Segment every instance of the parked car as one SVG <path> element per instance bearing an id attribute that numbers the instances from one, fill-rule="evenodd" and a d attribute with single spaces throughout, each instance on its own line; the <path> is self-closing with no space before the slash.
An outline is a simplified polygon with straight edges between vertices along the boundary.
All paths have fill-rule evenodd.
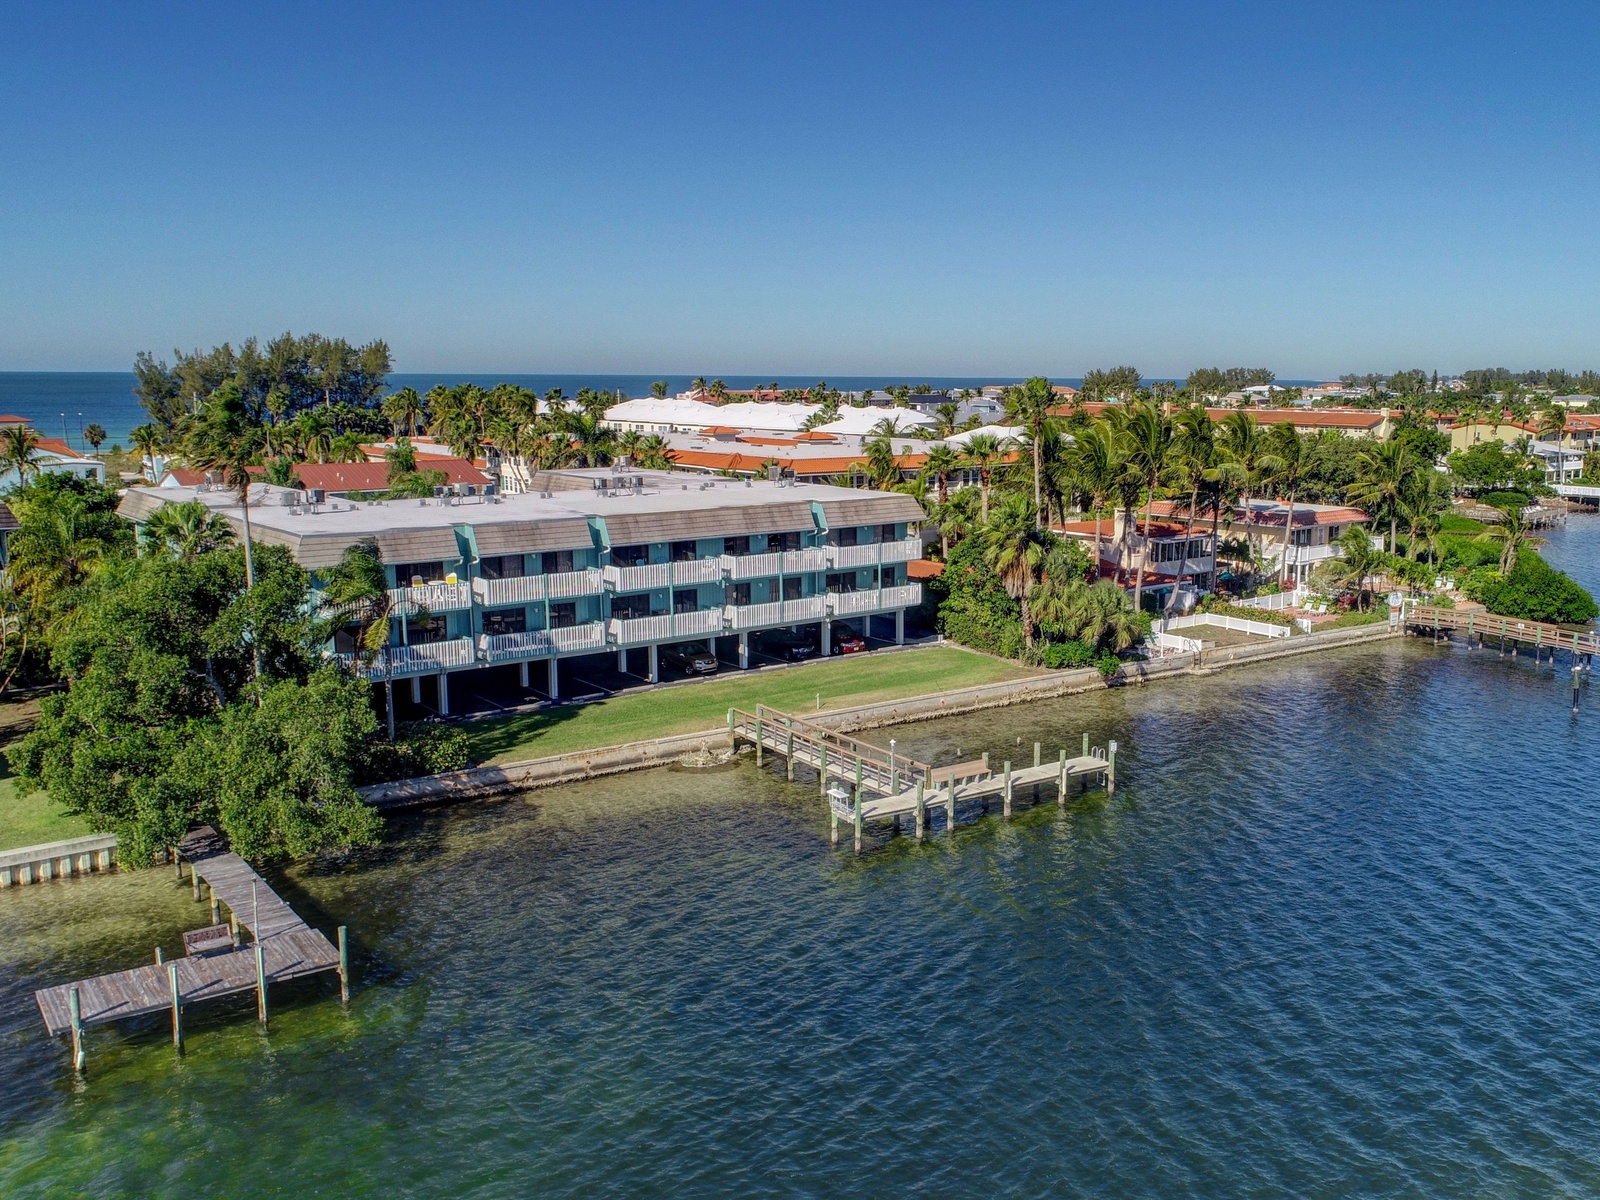
<path id="1" fill-rule="evenodd" d="M 867 650 L 866 641 L 848 627 L 839 626 L 834 629 L 832 639 L 832 653 L 836 655 L 841 654 L 850 654 Z"/>
<path id="2" fill-rule="evenodd" d="M 683 671 L 685 675 L 706 674 L 716 673 L 718 669 L 718 661 L 715 655 L 701 643 L 689 643 L 668 648 L 663 651 L 664 664 L 669 668 Z"/>
<path id="3" fill-rule="evenodd" d="M 817 654 L 816 640 L 812 633 L 796 629 L 774 631 L 764 640 L 769 653 L 791 662 L 800 662 Z"/>

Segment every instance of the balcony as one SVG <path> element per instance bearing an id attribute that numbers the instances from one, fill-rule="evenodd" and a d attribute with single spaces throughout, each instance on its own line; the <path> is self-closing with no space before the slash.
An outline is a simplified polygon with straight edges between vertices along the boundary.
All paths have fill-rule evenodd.
<path id="1" fill-rule="evenodd" d="M 623 647 L 678 640 L 721 633 L 723 628 L 723 608 L 714 608 L 674 614 L 662 614 L 637 618 L 612 618 L 608 624 L 609 640 L 614 644 Z"/>
<path id="2" fill-rule="evenodd" d="M 473 666 L 476 662 L 472 639 L 463 637 L 425 644 L 390 646 L 376 655 L 370 664 L 363 664 L 359 655 L 344 654 L 337 656 L 361 677 L 371 679 L 394 678 L 400 678 Z"/>
<path id="3" fill-rule="evenodd" d="M 465 583 L 434 582 L 416 586 L 406 586 L 389 589 L 390 603 L 397 608 L 412 611 L 424 608 L 431 613 L 454 611 L 470 608 L 472 603 L 472 587 Z"/>
<path id="4" fill-rule="evenodd" d="M 825 570 L 828 565 L 827 548 L 817 547 L 782 552 L 781 573 L 785 575 L 799 574 Z"/>
<path id="5" fill-rule="evenodd" d="M 844 616 L 870 612 L 885 611 L 914 606 L 921 601 L 921 585 L 915 583 L 877 589 L 848 592 L 830 593 L 827 597 L 829 615 Z"/>
<path id="6" fill-rule="evenodd" d="M 887 542 L 852 546 L 829 546 L 825 548 L 828 558 L 827 565 L 834 568 L 869 567 L 884 564 L 902 563 L 921 557 L 922 545 L 920 537 L 908 537 Z"/>
<path id="7" fill-rule="evenodd" d="M 722 581 L 723 559 L 718 557 L 663 563 L 651 563 L 628 567 L 609 565 L 603 568 L 602 575 L 605 586 L 616 592 L 630 592 Z"/>
<path id="8" fill-rule="evenodd" d="M 543 601 L 549 599 L 565 599 L 599 594 L 603 587 L 600 569 L 591 568 L 579 571 L 497 579 L 474 579 L 471 587 L 481 606 L 490 607 Z"/>
<path id="9" fill-rule="evenodd" d="M 571 626 L 554 628 L 546 630 L 555 653 L 566 654 L 603 649 L 606 643 L 604 622 L 594 621 Z"/>
<path id="10" fill-rule="evenodd" d="M 760 554 L 738 555 L 723 555 L 720 560 L 726 568 L 732 581 L 740 581 L 775 576 L 781 573 L 783 554 L 778 552 Z"/>
<path id="11" fill-rule="evenodd" d="M 731 628 L 738 631 L 774 626 L 784 626 L 819 620 L 825 615 L 826 596 L 820 595 L 783 601 L 727 607 Z"/>
<path id="12" fill-rule="evenodd" d="M 1288 565 L 1298 565 L 1318 562 L 1342 555 L 1342 547 L 1336 543 L 1317 545 L 1290 545 L 1289 550 Z M 1269 558 L 1276 558 L 1281 554 L 1282 546 L 1280 541 L 1276 547 L 1269 547 L 1264 554 Z M 1280 554 L 1273 554 L 1275 548 Z"/>
<path id="13" fill-rule="evenodd" d="M 479 655 L 482 660 L 490 664 L 494 664 L 549 656 L 555 652 L 548 630 L 537 630 L 503 635 L 480 635 L 478 643 Z"/>

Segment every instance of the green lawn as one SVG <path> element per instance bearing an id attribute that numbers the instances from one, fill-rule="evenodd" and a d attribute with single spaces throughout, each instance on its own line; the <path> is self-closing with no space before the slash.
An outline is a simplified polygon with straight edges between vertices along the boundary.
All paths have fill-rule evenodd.
<path id="1" fill-rule="evenodd" d="M 0 755 L 0 850 L 45 843 L 84 835 L 90 832 L 82 818 L 63 814 L 41 790 L 20 798 L 7 761 Z M 38 705 L 34 702 L 0 704 L 0 751 L 8 746 L 31 727 L 38 714 Z"/>
<path id="2" fill-rule="evenodd" d="M 729 707 L 751 709 L 757 702 L 797 714 L 816 712 L 819 692 L 823 711 L 1016 678 L 1036 673 L 1027 668 L 954 647 L 940 646 L 898 653 L 829 659 L 793 668 L 727 677 L 631 694 L 581 706 L 566 706 L 466 724 L 473 762 L 503 763 L 723 726 Z"/>

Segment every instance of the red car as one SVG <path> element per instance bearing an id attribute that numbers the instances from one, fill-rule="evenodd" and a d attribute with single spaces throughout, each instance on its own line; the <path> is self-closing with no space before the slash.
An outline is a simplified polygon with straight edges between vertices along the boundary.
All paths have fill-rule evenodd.
<path id="1" fill-rule="evenodd" d="M 867 647 L 866 643 L 862 638 L 847 627 L 835 629 L 832 639 L 832 654 L 849 654 L 865 651 Z"/>

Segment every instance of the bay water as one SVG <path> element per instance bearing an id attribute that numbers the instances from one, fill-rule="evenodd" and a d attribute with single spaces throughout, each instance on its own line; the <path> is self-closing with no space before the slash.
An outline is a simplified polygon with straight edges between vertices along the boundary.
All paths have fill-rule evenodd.
<path id="1" fill-rule="evenodd" d="M 816 787 L 742 761 L 719 771 L 659 770 L 399 818 L 381 849 L 268 872 L 313 924 L 351 926 L 358 980 L 347 1012 L 330 977 L 274 988 L 271 1032 L 258 1033 L 250 996 L 190 1010 L 181 1058 L 160 1018 L 91 1030 L 87 1077 L 75 1079 L 63 1043 L 45 1038 L 32 989 L 140 962 L 207 918 L 165 869 L 0 892 L 0 1196 L 882 1196 L 1589 1196 L 1600 1193 L 1600 689 L 1587 684 L 1574 718 L 1567 669 L 1405 639 L 1189 679 L 873 732 L 920 760 L 1031 758 L 1033 748 L 1119 740 L 1119 785 L 929 840 L 878 838 L 864 857 L 831 849 Z M 1600 581 L 1600 518 L 1575 518 L 1546 553 L 1593 589 Z"/>

